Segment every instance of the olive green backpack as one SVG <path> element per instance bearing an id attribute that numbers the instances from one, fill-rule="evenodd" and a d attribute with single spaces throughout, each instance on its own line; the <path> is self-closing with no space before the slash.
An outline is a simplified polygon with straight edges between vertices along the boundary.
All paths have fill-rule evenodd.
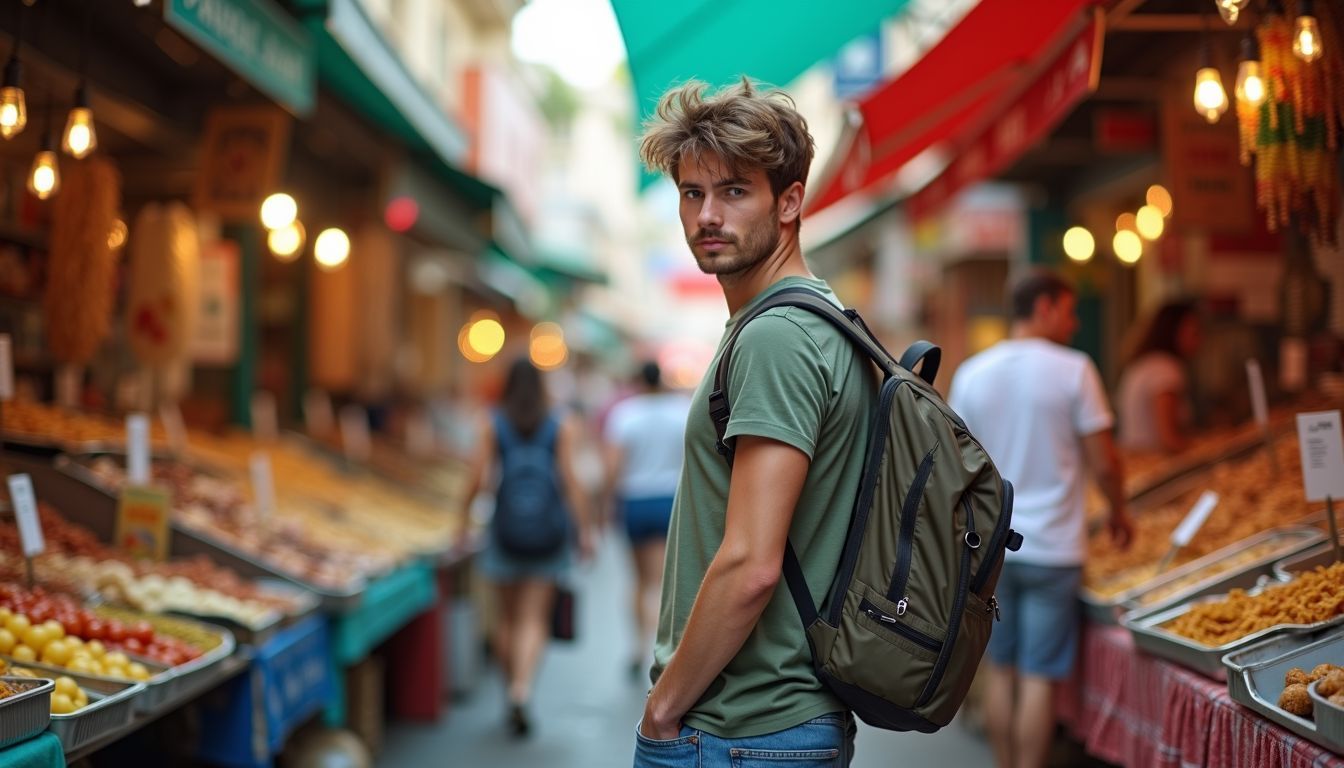
<path id="1" fill-rule="evenodd" d="M 718 451 L 732 464 L 732 439 L 724 440 L 729 417 L 727 377 L 737 334 L 759 313 L 781 306 L 801 307 L 830 321 L 881 370 L 882 380 L 861 482 L 836 577 L 820 610 L 814 605 L 792 544 L 787 544 L 782 572 L 802 619 L 818 678 L 867 724 L 890 730 L 933 732 L 950 722 L 967 694 L 987 644 L 997 609 L 993 595 L 1002 567 L 1004 550 L 1020 548 L 1022 537 L 1010 529 L 1013 490 L 963 423 L 932 387 L 942 352 L 927 341 L 916 343 L 898 362 L 880 345 L 854 310 L 842 310 L 813 290 L 790 287 L 771 296 L 738 324 L 721 355 L 709 404 L 718 435 Z M 922 362 L 919 375 L 911 370 Z"/>

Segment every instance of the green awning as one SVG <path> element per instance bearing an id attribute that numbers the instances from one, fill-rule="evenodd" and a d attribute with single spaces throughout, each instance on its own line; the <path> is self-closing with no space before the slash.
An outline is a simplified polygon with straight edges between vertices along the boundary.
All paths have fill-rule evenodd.
<path id="1" fill-rule="evenodd" d="M 661 94 L 672 85 L 695 78 L 717 86 L 729 83 L 744 75 L 780 87 L 792 81 L 816 63 L 831 56 L 860 35 L 878 28 L 883 20 L 902 13 L 911 0 L 732 0 L 689 0 L 667 4 L 642 0 L 611 0 L 624 40 L 637 103 L 637 122 L 641 122 L 652 113 Z"/>
<path id="2" fill-rule="evenodd" d="M 545 317 L 552 308 L 553 300 L 548 286 L 529 269 L 516 261 L 495 244 L 491 244 L 477 261 L 478 275 L 483 283 L 512 301 L 520 314 L 534 318 Z"/>

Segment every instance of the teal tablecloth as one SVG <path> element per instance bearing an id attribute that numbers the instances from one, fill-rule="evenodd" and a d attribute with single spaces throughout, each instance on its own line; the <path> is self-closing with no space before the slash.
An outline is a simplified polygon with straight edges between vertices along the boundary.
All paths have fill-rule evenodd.
<path id="1" fill-rule="evenodd" d="M 0 750 L 0 768 L 65 768 L 66 762 L 62 745 L 59 739 L 52 732 L 44 732 L 38 736 Z"/>

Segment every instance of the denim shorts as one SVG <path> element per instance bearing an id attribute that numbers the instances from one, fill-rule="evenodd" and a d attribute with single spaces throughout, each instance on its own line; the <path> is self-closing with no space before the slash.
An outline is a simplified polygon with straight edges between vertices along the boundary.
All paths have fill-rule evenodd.
<path id="1" fill-rule="evenodd" d="M 669 497 L 633 498 L 621 498 L 620 507 L 629 541 L 637 545 L 650 540 L 667 538 L 671 513 L 674 499 Z"/>
<path id="2" fill-rule="evenodd" d="M 847 713 L 832 713 L 815 718 L 797 726 L 773 733 L 751 737 L 727 739 L 684 726 L 679 736 L 670 740 L 652 740 L 640 734 L 637 726 L 633 768 L 765 768 L 769 766 L 780 768 L 847 768 L 853 758 L 856 727 L 853 716 Z"/>
<path id="3" fill-rule="evenodd" d="M 1071 674 L 1079 644 L 1081 613 L 1078 593 L 1082 576 L 1082 567 L 1043 566 L 1009 561 L 1005 564 L 995 593 L 1000 609 L 1000 620 L 994 624 L 987 651 L 989 657 L 995 664 L 1014 667 L 1021 674 L 1052 680 L 1063 680 Z"/>

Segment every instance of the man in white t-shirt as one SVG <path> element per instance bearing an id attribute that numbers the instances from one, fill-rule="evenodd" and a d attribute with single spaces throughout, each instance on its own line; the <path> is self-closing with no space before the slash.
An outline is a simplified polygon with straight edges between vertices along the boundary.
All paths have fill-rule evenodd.
<path id="1" fill-rule="evenodd" d="M 1014 323 L 1012 337 L 965 361 L 953 379 L 949 401 L 1015 489 L 1013 527 L 1025 538 L 1021 551 L 1009 553 L 996 592 L 1003 621 L 994 627 L 988 650 L 987 724 L 997 764 L 1003 768 L 1043 766 L 1053 734 L 1053 686 L 1071 673 L 1078 645 L 1080 615 L 1077 596 L 1087 546 L 1084 509 L 1085 469 L 1089 470 L 1110 500 L 1109 526 L 1116 546 L 1127 546 L 1132 530 L 1125 504 L 1122 467 L 1112 437 L 1113 416 L 1095 366 L 1087 355 L 1066 346 L 1078 327 L 1075 292 L 1064 279 L 1048 271 L 1033 271 L 1014 285 L 1011 296 Z"/>
<path id="2" fill-rule="evenodd" d="M 605 432 L 607 476 L 607 508 L 618 507 L 630 541 L 636 579 L 633 598 L 636 627 L 635 650 L 630 663 L 631 674 L 638 677 L 644 670 L 643 655 L 650 649 L 657 624 L 665 550 L 672 507 L 682 468 L 685 430 L 691 400 L 683 394 L 666 390 L 663 386 L 659 366 L 652 361 L 642 365 L 639 377 L 641 391 L 614 406 L 607 418 Z"/>

